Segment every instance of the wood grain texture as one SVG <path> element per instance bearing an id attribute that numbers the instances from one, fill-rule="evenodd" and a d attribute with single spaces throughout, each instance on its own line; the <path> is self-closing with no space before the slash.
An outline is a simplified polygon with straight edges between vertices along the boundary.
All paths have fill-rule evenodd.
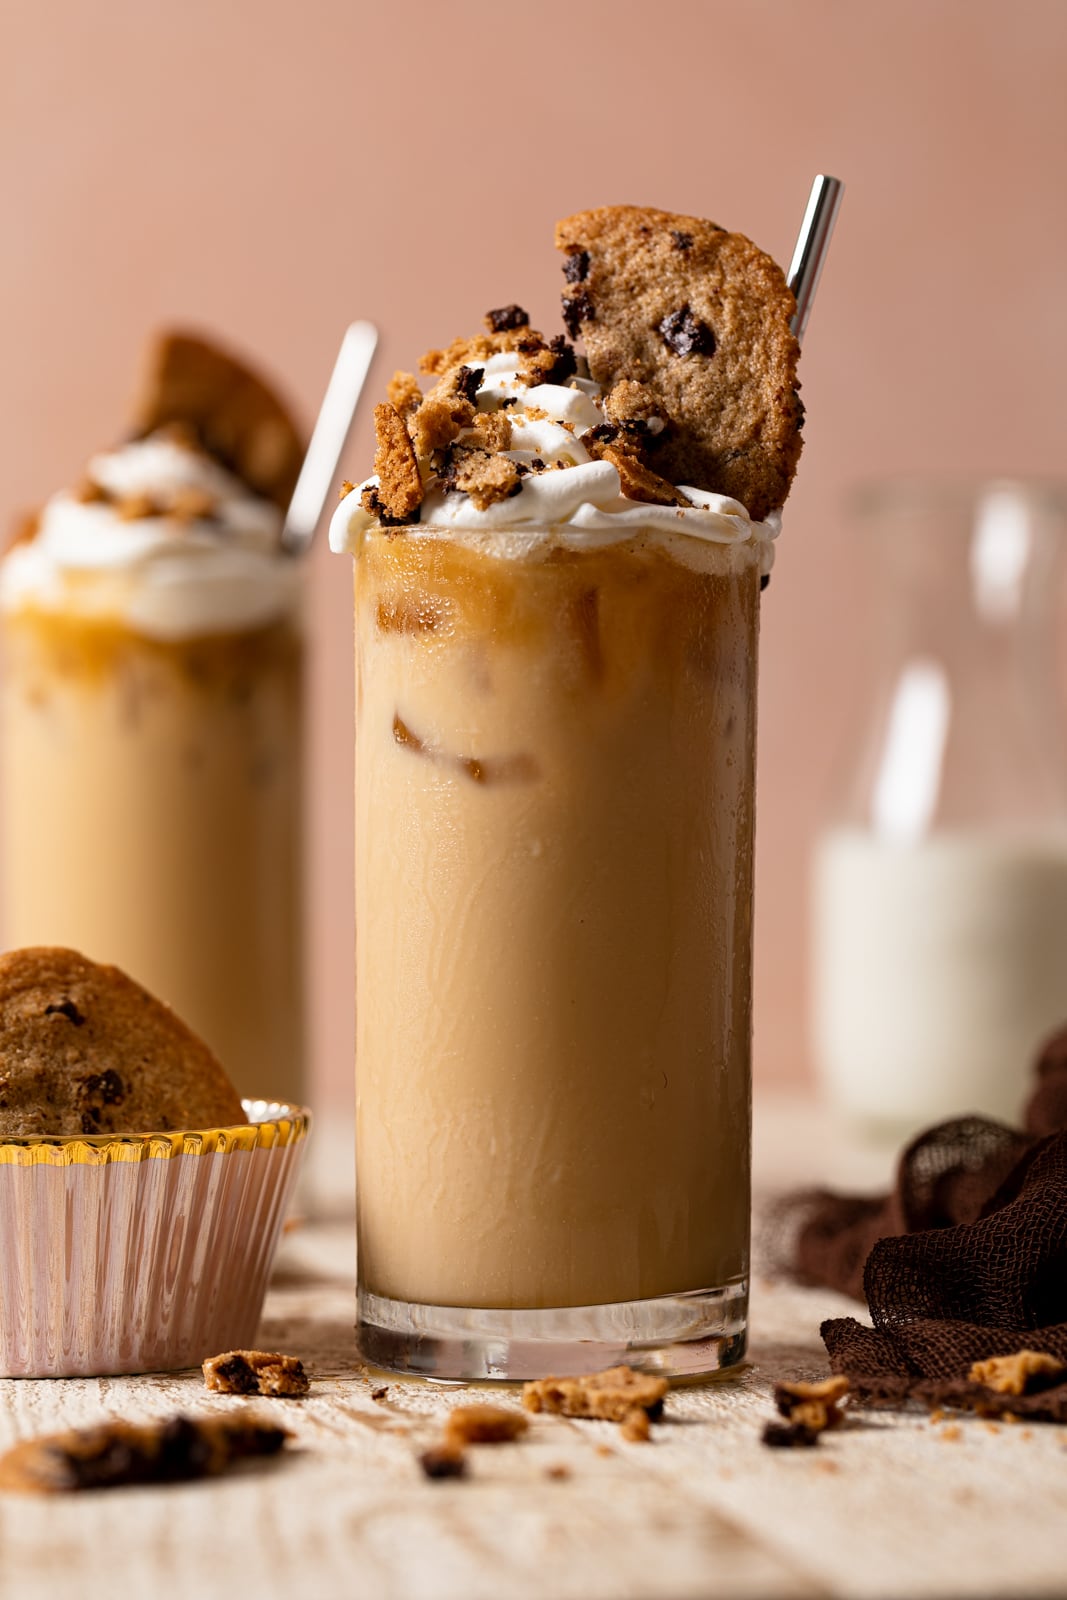
<path id="1" fill-rule="evenodd" d="M 0 1382 L 0 1448 L 24 1435 L 120 1415 L 139 1420 L 181 1409 L 209 1413 L 246 1406 L 285 1423 L 296 1435 L 286 1455 L 219 1481 L 48 1499 L 0 1495 L 0 1596 L 29 1600 L 77 1592 L 81 1600 L 110 1600 L 120 1590 L 176 1597 L 326 1600 L 534 1600 L 708 1600 L 720 1596 L 938 1597 L 1067 1595 L 1067 1438 L 1062 1428 L 960 1421 L 958 1438 L 919 1414 L 870 1413 L 806 1451 L 775 1452 L 759 1443 L 774 1379 L 816 1377 L 827 1370 L 817 1323 L 846 1308 L 840 1299 L 757 1278 L 754 1288 L 752 1361 L 735 1379 L 675 1389 L 651 1444 L 626 1444 L 615 1425 L 536 1416 L 519 1444 L 475 1448 L 467 1481 L 427 1482 L 415 1462 L 451 1406 L 482 1398 L 519 1405 L 515 1386 L 440 1386 L 392 1379 L 362 1368 L 351 1340 L 353 1233 L 347 1220 L 302 1227 L 285 1239 L 258 1342 L 301 1356 L 312 1375 L 312 1395 L 301 1403 L 209 1395 L 198 1372 L 148 1377 Z M 791 1114 L 763 1119 L 759 1165 L 778 1181 L 811 1172 L 820 1123 Z M 825 1162 L 864 1171 L 861 1152 L 839 1148 Z M 794 1133 L 801 1124 L 810 1136 L 799 1155 Z"/>

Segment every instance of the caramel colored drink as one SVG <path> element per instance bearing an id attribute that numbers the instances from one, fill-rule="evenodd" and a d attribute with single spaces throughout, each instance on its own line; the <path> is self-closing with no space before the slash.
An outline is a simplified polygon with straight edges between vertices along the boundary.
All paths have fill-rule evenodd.
<path id="1" fill-rule="evenodd" d="M 79 489 L 55 494 L 0 564 L 0 605 L 4 650 L 0 864 L 3 936 L 7 945 L 65 945 L 119 966 L 173 1007 L 208 1042 L 246 1098 L 302 1099 L 301 711 L 302 573 L 279 548 L 282 510 L 301 456 L 299 440 L 273 392 L 232 357 L 193 336 L 169 333 L 158 341 L 137 422 L 145 435 L 91 458 Z"/>
<path id="2" fill-rule="evenodd" d="M 6 944 L 65 944 L 121 966 L 163 997 L 209 1042 L 243 1093 L 265 1098 L 299 1099 L 302 1040 L 299 844 L 301 642 L 293 620 L 243 632 L 163 641 L 103 619 L 26 607 L 5 618 L 3 871 Z"/>
<path id="3" fill-rule="evenodd" d="M 754 713 L 759 550 L 642 531 L 604 550 L 567 548 L 549 532 L 466 542 L 421 530 L 368 534 L 356 558 L 357 708 L 357 1150 L 360 1286 L 366 1300 L 516 1310 L 605 1306 L 713 1291 L 742 1306 L 748 1259 Z"/>

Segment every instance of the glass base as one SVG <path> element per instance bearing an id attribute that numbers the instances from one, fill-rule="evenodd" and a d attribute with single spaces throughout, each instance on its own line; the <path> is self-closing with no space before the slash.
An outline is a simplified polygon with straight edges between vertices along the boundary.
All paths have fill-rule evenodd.
<path id="1" fill-rule="evenodd" d="M 736 1366 L 744 1357 L 747 1339 L 748 1278 L 738 1278 L 721 1287 L 644 1300 L 594 1306 L 524 1310 L 457 1308 L 404 1302 L 380 1297 L 360 1288 L 357 1292 L 357 1337 L 361 1356 L 372 1365 L 412 1376 L 452 1381 L 513 1380 L 579 1375 L 622 1364 L 672 1377 L 712 1373 Z"/>

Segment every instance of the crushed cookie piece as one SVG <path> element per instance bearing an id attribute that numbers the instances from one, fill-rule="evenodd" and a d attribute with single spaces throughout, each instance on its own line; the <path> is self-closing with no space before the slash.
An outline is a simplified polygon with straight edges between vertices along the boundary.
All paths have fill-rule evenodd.
<path id="1" fill-rule="evenodd" d="M 132 521 L 153 518 L 162 515 L 162 508 L 150 494 L 143 492 L 124 496 L 116 500 L 115 509 L 117 517 L 123 521 Z"/>
<path id="2" fill-rule="evenodd" d="M 293 1356 L 257 1350 L 233 1350 L 204 1360 L 202 1367 L 207 1388 L 215 1392 L 234 1394 L 256 1394 L 285 1398 L 304 1397 L 309 1391 L 310 1383 L 301 1361 Z"/>
<path id="3" fill-rule="evenodd" d="M 387 398 L 406 422 L 411 414 L 417 409 L 423 399 L 421 387 L 416 376 L 409 372 L 398 369 L 389 381 L 386 388 Z"/>
<path id="4" fill-rule="evenodd" d="M 595 309 L 588 291 L 580 290 L 577 294 L 570 296 L 562 296 L 562 310 L 564 322 L 568 333 L 572 339 L 579 337 L 583 323 L 595 321 Z"/>
<path id="5" fill-rule="evenodd" d="M 387 1398 L 389 1391 L 389 1385 L 382 1385 L 371 1390 L 370 1397 L 373 1401 L 380 1402 Z"/>
<path id="6" fill-rule="evenodd" d="M 446 1442 L 461 1446 L 473 1444 L 493 1444 L 513 1441 L 526 1432 L 529 1426 L 528 1418 L 521 1412 L 489 1404 L 473 1404 L 458 1407 L 450 1412 L 445 1427 Z"/>
<path id="7" fill-rule="evenodd" d="M 73 492 L 73 498 L 82 504 L 107 502 L 110 498 L 109 492 L 102 486 L 91 479 L 85 478 Z"/>
<path id="8" fill-rule="evenodd" d="M 512 495 L 521 489 L 521 481 L 514 462 L 505 456 L 489 453 L 481 448 L 452 445 L 448 450 L 439 475 L 441 487 L 447 492 L 461 492 L 469 495 L 472 503 L 477 510 L 484 511 L 491 505 Z"/>
<path id="9" fill-rule="evenodd" d="M 350 480 L 346 479 L 342 481 L 339 492 L 338 500 L 344 500 L 349 495 L 355 491 L 355 484 Z"/>
<path id="10" fill-rule="evenodd" d="M 379 496 L 378 488 L 370 484 L 361 494 L 361 504 L 384 528 L 401 528 L 419 520 L 419 512 L 417 508 L 411 517 L 393 517 Z"/>
<path id="11" fill-rule="evenodd" d="M 801 1423 L 777 1422 L 772 1421 L 765 1424 L 761 1436 L 763 1444 L 772 1448 L 803 1448 L 814 1447 L 817 1443 L 819 1434 Z"/>
<path id="12" fill-rule="evenodd" d="M 603 398 L 603 410 L 606 418 L 626 431 L 634 433 L 646 442 L 651 442 L 663 435 L 670 426 L 670 416 L 663 404 L 648 386 L 630 379 L 622 379 L 611 388 Z"/>
<path id="13" fill-rule="evenodd" d="M 621 1365 L 604 1371 L 579 1377 L 561 1378 L 551 1377 L 526 1383 L 523 1389 L 523 1406 L 531 1412 L 548 1412 L 567 1416 L 621 1422 L 636 1408 L 642 1409 L 652 1421 L 660 1419 L 669 1383 L 666 1378 L 634 1371 L 629 1366 Z"/>
<path id="14" fill-rule="evenodd" d="M 844 1419 L 837 1403 L 849 1393 L 849 1380 L 842 1375 L 833 1375 L 823 1380 L 812 1382 L 779 1382 L 774 1385 L 773 1397 L 779 1413 L 795 1426 L 803 1428 L 814 1434 L 839 1426 Z"/>
<path id="15" fill-rule="evenodd" d="M 684 357 L 694 354 L 711 357 L 717 348 L 714 332 L 710 327 L 692 314 L 687 304 L 665 316 L 658 325 L 658 330 L 664 341 L 676 356 Z"/>
<path id="16" fill-rule="evenodd" d="M 218 508 L 218 499 L 208 491 L 192 486 L 184 486 L 174 492 L 168 509 L 171 516 L 180 521 L 193 521 L 210 520 L 216 515 Z"/>
<path id="17" fill-rule="evenodd" d="M 6 549 L 12 549 L 21 544 L 32 542 L 39 532 L 41 521 L 41 514 L 38 510 L 16 514 L 8 539 Z"/>
<path id="18" fill-rule="evenodd" d="M 436 377 L 446 375 L 460 364 L 483 365 L 492 355 L 515 350 L 521 341 L 528 338 L 541 338 L 540 334 L 524 326 L 499 332 L 480 334 L 467 338 L 456 338 L 445 348 L 428 350 L 419 360 L 420 371 Z"/>
<path id="19" fill-rule="evenodd" d="M 239 1460 L 278 1453 L 289 1436 L 285 1429 L 240 1417 L 201 1419 L 179 1415 L 139 1425 L 118 1421 L 23 1440 L 0 1457 L 0 1488 L 42 1493 L 55 1493 L 138 1484 L 163 1483 L 217 1475 Z"/>
<path id="20" fill-rule="evenodd" d="M 519 366 L 519 376 L 531 387 L 541 384 L 564 384 L 576 371 L 576 356 L 572 345 L 561 335 L 556 335 L 546 343 L 540 340 L 522 348 Z"/>
<path id="21" fill-rule="evenodd" d="M 569 1479 L 572 1475 L 572 1469 L 567 1465 L 560 1463 L 556 1463 L 549 1466 L 545 1469 L 545 1477 L 554 1481 L 564 1481 Z"/>
<path id="22" fill-rule="evenodd" d="M 643 503 L 685 506 L 689 503 L 676 487 L 647 467 L 633 454 L 615 444 L 602 446 L 599 451 L 600 458 L 608 461 L 615 466 L 619 474 L 622 494 L 628 499 Z"/>
<path id="23" fill-rule="evenodd" d="M 462 1448 L 445 1444 L 427 1449 L 418 1456 L 418 1462 L 425 1476 L 431 1480 L 458 1479 L 465 1478 L 467 1471 L 467 1460 Z"/>
<path id="24" fill-rule="evenodd" d="M 489 453 L 504 452 L 511 448 L 512 434 L 512 421 L 503 411 L 476 413 L 470 428 L 464 431 L 459 442 L 464 445 L 475 445 Z M 528 408 L 528 415 L 532 415 L 534 408 Z"/>
<path id="25" fill-rule="evenodd" d="M 651 1435 L 649 1418 L 647 1412 L 639 1407 L 635 1407 L 624 1417 L 620 1425 L 621 1436 L 628 1442 L 649 1442 Z"/>
<path id="26" fill-rule="evenodd" d="M 942 1429 L 938 1437 L 945 1442 L 958 1442 L 962 1437 L 962 1428 L 957 1424 L 952 1424 Z"/>
<path id="27" fill-rule="evenodd" d="M 385 402 L 374 406 L 376 444 L 374 469 L 379 479 L 377 498 L 387 511 L 390 517 L 401 521 L 409 518 L 421 505 L 424 491 L 412 442 L 400 414 L 392 404 Z"/>
<path id="28" fill-rule="evenodd" d="M 489 311 L 485 318 L 485 325 L 492 334 L 527 327 L 529 323 L 528 313 L 516 303 Z"/>
<path id="29" fill-rule="evenodd" d="M 975 1362 L 968 1372 L 968 1379 L 1000 1394 L 1021 1395 L 1046 1386 L 1066 1371 L 1065 1364 L 1047 1353 L 1025 1349 L 1014 1354 Z"/>
<path id="30" fill-rule="evenodd" d="M 772 1448 L 810 1448 L 817 1444 L 819 1435 L 817 1430 L 813 1430 L 802 1423 L 778 1422 L 771 1421 L 765 1424 L 761 1437 L 764 1444 Z"/>
<path id="31" fill-rule="evenodd" d="M 420 459 L 428 459 L 435 451 L 447 448 L 461 431 L 470 426 L 474 419 L 477 393 L 484 369 L 461 364 L 443 374 L 427 394 L 410 419 L 410 432 L 416 454 Z"/>
<path id="32" fill-rule="evenodd" d="M 577 250 L 566 256 L 563 269 L 565 281 L 572 285 L 585 281 L 588 275 L 590 262 L 590 256 L 588 250 Z"/>

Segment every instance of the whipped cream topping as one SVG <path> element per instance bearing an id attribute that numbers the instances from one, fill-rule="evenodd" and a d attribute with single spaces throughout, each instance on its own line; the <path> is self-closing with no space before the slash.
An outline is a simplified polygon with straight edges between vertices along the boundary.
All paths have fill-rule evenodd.
<path id="1" fill-rule="evenodd" d="M 479 412 L 498 411 L 505 403 L 512 426 L 511 447 L 503 455 L 530 468 L 517 493 L 478 511 L 468 494 L 441 489 L 432 479 L 420 510 L 419 529 L 474 534 L 495 530 L 551 530 L 559 542 L 578 545 L 612 543 L 646 531 L 691 535 L 714 543 L 758 542 L 762 572 L 770 571 L 781 516 L 775 512 L 763 523 L 754 522 L 739 501 L 693 487 L 679 486 L 688 506 L 660 505 L 634 501 L 623 494 L 618 470 L 610 462 L 594 459 L 579 440 L 580 433 L 605 421 L 597 402 L 602 389 L 592 380 L 576 376 L 564 385 L 542 384 L 528 387 L 519 375 L 518 357 L 507 351 L 488 358 L 477 394 Z M 379 521 L 360 504 L 362 491 L 379 483 L 373 475 L 342 500 L 330 522 L 330 546 L 337 553 L 356 553 L 362 535 Z M 457 443 L 475 439 L 468 429 L 458 434 Z"/>
<path id="2" fill-rule="evenodd" d="M 300 565 L 279 551 L 282 514 L 274 504 L 257 496 L 209 455 L 158 434 L 91 458 L 86 481 L 110 498 L 87 499 L 62 490 L 45 504 L 35 536 L 11 549 L 0 565 L 0 607 L 7 611 L 30 608 L 112 619 L 154 638 L 174 639 L 255 628 L 295 610 L 300 592 Z M 128 514 L 137 497 L 149 497 L 154 515 Z M 189 492 L 201 496 L 205 509 L 189 515 Z"/>

